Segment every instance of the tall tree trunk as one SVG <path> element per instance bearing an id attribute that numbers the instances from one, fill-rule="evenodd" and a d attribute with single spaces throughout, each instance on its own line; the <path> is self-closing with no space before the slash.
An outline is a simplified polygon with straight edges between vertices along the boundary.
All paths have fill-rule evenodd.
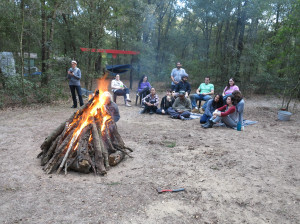
<path id="1" fill-rule="evenodd" d="M 130 74 L 130 89 L 132 90 L 133 76 L 133 68 L 131 67 Z M 134 55 L 132 55 L 131 58 L 131 65 L 132 67 L 132 65 L 134 61 Z"/>
<path id="2" fill-rule="evenodd" d="M 172 0 L 169 0 L 165 8 L 164 5 L 165 2 L 161 1 L 157 4 L 157 9 L 161 11 L 160 12 L 158 16 L 158 33 L 157 38 L 156 55 L 156 59 L 155 74 L 157 74 L 161 67 L 160 54 L 161 56 L 161 48 L 163 29 L 163 21 L 166 14 L 172 2 Z"/>
<path id="3" fill-rule="evenodd" d="M 21 76 L 22 88 L 22 92 L 23 96 L 25 95 L 24 80 L 24 58 L 23 45 L 23 41 L 24 25 L 24 17 L 25 11 L 24 0 L 21 0 L 21 25 L 20 42 L 20 49 L 21 65 Z"/>
<path id="4" fill-rule="evenodd" d="M 237 41 L 239 30 L 240 25 L 241 21 L 241 0 L 238 2 L 237 13 L 237 19 L 235 28 L 235 32 L 232 45 L 233 45 L 233 48 L 235 48 L 237 44 Z"/>
<path id="5" fill-rule="evenodd" d="M 46 86 L 48 83 L 48 76 L 46 73 L 46 67 L 47 49 L 46 45 L 47 39 L 47 26 L 46 13 L 45 6 L 46 8 L 45 1 L 46 0 L 41 0 L 41 10 L 42 28 L 42 53 L 41 51 L 42 57 L 42 70 L 41 68 L 42 73 L 42 77 L 41 82 L 42 86 Z"/>
<path id="6" fill-rule="evenodd" d="M 276 8 L 276 19 L 275 28 L 275 32 L 274 37 L 276 35 L 279 27 L 279 20 L 281 9 L 281 3 L 277 3 Z"/>
<path id="7" fill-rule="evenodd" d="M 30 58 L 31 53 L 30 55 L 31 50 L 30 46 L 31 42 L 31 38 L 29 37 L 27 41 L 27 50 L 28 54 L 27 57 L 28 55 L 27 60 L 28 58 L 27 64 L 28 70 L 28 74 L 31 74 L 31 66 L 30 62 L 31 56 Z M 31 23 L 29 23 L 28 32 L 31 33 Z"/>
<path id="8" fill-rule="evenodd" d="M 255 57 L 251 56 L 249 56 L 249 60 L 247 60 L 247 73 L 246 71 L 243 81 L 244 79 L 244 83 L 250 83 L 251 79 L 251 75 L 256 74 L 258 67 L 259 62 L 258 61 Z M 248 40 L 248 44 L 251 46 L 255 46 L 255 44 L 257 40 L 257 34 L 259 22 L 259 20 L 258 18 L 254 18 L 252 23 L 249 32 L 248 30 L 249 35 Z M 254 48 L 253 51 L 256 51 Z M 243 87 L 242 85 L 241 87 Z"/>
<path id="9" fill-rule="evenodd" d="M 221 23 L 217 25 L 217 29 L 216 40 L 215 44 L 216 46 L 215 51 L 215 55 L 216 57 L 219 53 L 220 52 L 219 49 L 220 44 L 221 40 L 221 34 L 223 29 L 223 25 L 224 21 L 221 22 Z"/>
<path id="10" fill-rule="evenodd" d="M 46 57 L 47 63 L 46 68 L 48 71 L 51 65 L 49 62 L 49 60 L 51 57 L 53 47 L 52 44 L 54 36 L 54 31 L 56 15 L 57 15 L 56 12 L 59 6 L 60 2 L 61 1 L 55 1 L 54 7 L 52 11 L 51 20 L 50 32 L 47 47 L 47 59 Z M 49 75 L 48 78 L 49 80 Z"/>
<path id="11" fill-rule="evenodd" d="M 227 79 L 229 68 L 228 49 L 229 31 L 230 22 L 228 18 L 226 21 L 224 33 L 224 37 L 223 46 L 221 52 L 222 60 L 223 60 L 221 64 L 221 75 L 222 73 L 221 80 L 222 82 L 226 80 L 224 79 Z"/>
<path id="12" fill-rule="evenodd" d="M 70 26 L 68 20 L 66 16 L 67 15 L 63 13 L 62 16 L 65 23 L 67 27 L 67 30 L 69 38 L 68 38 L 70 41 L 71 47 L 73 51 L 73 57 L 74 59 L 77 58 L 76 55 L 76 47 L 75 42 L 73 36 L 71 32 Z"/>
<path id="13" fill-rule="evenodd" d="M 224 63 L 219 63 L 222 61 L 220 61 L 222 54 L 221 46 L 222 48 L 221 39 L 221 35 L 223 28 L 224 21 L 222 20 L 220 24 L 217 24 L 217 30 L 216 39 L 215 46 L 216 44 L 215 51 L 215 61 L 218 66 L 219 64 L 219 69 L 222 70 L 223 64 Z M 220 78 L 221 81 L 221 77 L 223 73 L 220 73 L 220 75 L 217 75 L 216 78 L 216 82 L 218 82 Z"/>
<path id="14" fill-rule="evenodd" d="M 240 79 L 240 72 L 241 58 L 242 52 L 244 48 L 244 36 L 246 21 L 246 12 L 247 8 L 248 0 L 246 0 L 244 4 L 244 8 L 242 12 L 240 26 L 238 42 L 237 51 L 238 49 L 237 56 L 237 64 L 235 76 L 237 80 Z"/>
<path id="15" fill-rule="evenodd" d="M 87 69 L 87 75 L 86 73 L 84 80 L 86 90 L 87 89 L 89 88 L 89 73 L 90 75 L 92 68 L 91 70 L 92 60 L 92 52 L 89 52 L 88 58 Z M 90 30 L 88 34 L 89 39 L 88 44 L 89 42 L 89 48 L 92 48 L 93 44 L 92 45 L 93 36 L 93 32 Z"/>
<path id="16" fill-rule="evenodd" d="M 100 74 L 102 69 L 101 70 L 102 66 L 101 63 L 102 65 L 102 57 L 101 53 L 99 54 L 98 54 L 96 59 L 95 66 L 95 71 L 99 74 Z M 98 45 L 101 46 L 101 45 L 102 44 Z"/>

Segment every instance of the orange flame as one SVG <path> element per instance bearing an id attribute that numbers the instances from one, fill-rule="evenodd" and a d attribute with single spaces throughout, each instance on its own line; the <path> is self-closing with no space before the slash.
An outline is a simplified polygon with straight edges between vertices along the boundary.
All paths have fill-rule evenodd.
<path id="1" fill-rule="evenodd" d="M 107 74 L 104 77 L 97 81 L 97 89 L 99 90 L 99 94 L 98 95 L 93 94 L 88 97 L 91 98 L 94 96 L 94 99 L 92 103 L 85 109 L 82 115 L 78 119 L 74 119 L 69 125 L 68 130 L 74 125 L 78 122 L 80 122 L 75 126 L 77 126 L 70 141 L 68 145 L 68 148 L 73 146 L 73 145 L 78 139 L 78 138 L 82 132 L 83 129 L 88 125 L 92 123 L 93 119 L 93 117 L 97 115 L 97 110 L 100 109 L 102 113 L 103 117 L 103 120 L 101 130 L 102 132 L 105 128 L 105 122 L 111 118 L 110 114 L 105 111 L 104 102 L 105 104 L 105 98 L 107 97 L 104 97 L 103 93 L 108 90 L 109 80 L 106 80 Z M 78 141 L 76 145 L 73 150 L 77 150 L 78 146 Z M 78 110 L 75 116 L 78 115 L 79 111 Z"/>

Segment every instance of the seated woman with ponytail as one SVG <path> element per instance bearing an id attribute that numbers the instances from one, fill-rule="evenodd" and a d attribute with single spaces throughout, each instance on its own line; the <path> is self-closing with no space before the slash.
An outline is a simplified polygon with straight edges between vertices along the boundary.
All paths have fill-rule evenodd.
<path id="1" fill-rule="evenodd" d="M 234 100 L 233 97 L 229 96 L 228 96 L 226 100 L 226 104 L 223 106 L 217 109 L 213 112 L 213 117 L 207 121 L 208 122 L 201 126 L 204 128 L 212 128 L 213 125 L 221 121 L 227 126 L 233 128 L 237 126 L 238 120 L 238 113 L 237 113 L 235 105 L 233 104 Z"/>
<path id="2" fill-rule="evenodd" d="M 202 124 L 206 123 L 213 115 L 213 112 L 218 108 L 222 107 L 223 105 L 223 99 L 222 95 L 218 94 L 216 95 L 215 95 L 213 99 L 210 99 L 207 103 L 207 105 L 204 113 L 201 117 L 200 122 Z"/>
<path id="3" fill-rule="evenodd" d="M 245 102 L 243 98 L 242 93 L 238 90 L 236 90 L 232 92 L 232 95 L 234 99 L 234 103 L 236 106 L 236 110 L 238 114 L 238 121 L 241 125 L 242 127 L 243 125 L 243 115 Z"/>

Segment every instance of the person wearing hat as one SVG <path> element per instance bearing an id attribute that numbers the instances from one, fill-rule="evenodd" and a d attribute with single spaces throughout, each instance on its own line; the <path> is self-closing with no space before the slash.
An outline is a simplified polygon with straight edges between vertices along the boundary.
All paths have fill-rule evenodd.
<path id="1" fill-rule="evenodd" d="M 181 63 L 179 62 L 176 63 L 176 68 L 172 69 L 171 76 L 172 83 L 171 84 L 171 90 L 173 91 L 175 90 L 175 86 L 179 83 L 182 77 L 182 75 L 186 73 L 184 69 L 182 67 Z"/>
<path id="2" fill-rule="evenodd" d="M 69 85 L 72 96 L 73 104 L 74 105 L 70 108 L 77 108 L 77 102 L 75 90 L 77 91 L 78 96 L 80 104 L 81 107 L 84 104 L 83 101 L 81 90 L 80 82 L 81 76 L 81 72 L 79 68 L 77 66 L 77 62 L 73 60 L 71 63 L 71 67 L 72 66 L 68 71 L 68 73 L 67 77 L 69 80 Z"/>
<path id="3" fill-rule="evenodd" d="M 191 91 L 191 86 L 189 82 L 187 81 L 188 79 L 188 74 L 186 73 L 185 72 L 182 76 L 182 77 L 180 81 L 175 87 L 175 92 L 173 92 L 173 97 L 177 97 L 179 92 L 182 91 L 186 92 L 185 93 L 185 97 L 188 97 Z"/>
<path id="4" fill-rule="evenodd" d="M 203 114 L 206 108 L 208 100 L 212 99 L 212 95 L 214 94 L 214 85 L 210 83 L 210 77 L 206 76 L 208 77 L 205 77 L 205 82 L 200 84 L 200 85 L 196 91 L 196 94 L 191 94 L 190 97 L 192 105 L 192 109 L 196 111 L 198 111 L 198 109 L 196 101 L 198 100 L 202 100 L 206 101 L 202 107 L 200 109 L 200 113 L 202 113 Z"/>
<path id="5" fill-rule="evenodd" d="M 191 113 L 190 112 L 192 107 L 189 99 L 185 97 L 186 92 L 184 90 L 180 90 L 182 91 L 179 91 L 178 96 L 174 102 L 172 106 L 173 107 L 168 108 L 168 112 L 171 116 L 173 118 L 185 120 L 189 118 Z"/>

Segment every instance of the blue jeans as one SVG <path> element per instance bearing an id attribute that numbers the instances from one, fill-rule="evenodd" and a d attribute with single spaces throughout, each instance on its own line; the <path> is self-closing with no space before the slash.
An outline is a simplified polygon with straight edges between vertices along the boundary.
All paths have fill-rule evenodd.
<path id="1" fill-rule="evenodd" d="M 171 84 L 171 90 L 172 92 L 175 91 L 176 85 L 175 84 Z"/>
<path id="2" fill-rule="evenodd" d="M 149 113 L 151 110 L 154 114 L 155 112 L 156 114 L 157 108 L 156 106 L 148 106 L 146 103 L 145 105 L 144 112 L 147 113 Z"/>
<path id="3" fill-rule="evenodd" d="M 190 97 L 192 105 L 192 109 L 193 108 L 197 107 L 197 102 L 195 101 L 199 100 L 203 101 L 202 100 L 206 101 L 204 105 L 202 107 L 204 111 L 206 109 L 206 105 L 208 101 L 209 100 L 213 98 L 209 95 L 197 94 L 191 94 Z"/>
<path id="4" fill-rule="evenodd" d="M 223 101 L 225 105 L 226 103 L 227 96 L 228 98 L 229 96 L 232 97 L 232 94 L 225 94 L 227 95 L 223 96 Z"/>
<path id="5" fill-rule="evenodd" d="M 201 117 L 200 122 L 202 124 L 206 123 L 211 117 L 212 116 L 208 116 L 204 113 Z"/>
<path id="6" fill-rule="evenodd" d="M 169 108 L 168 109 L 168 114 L 172 115 L 171 116 L 171 117 L 176 118 L 180 118 L 180 116 L 184 116 L 182 117 L 188 118 L 190 117 L 190 113 L 189 111 L 185 111 L 181 113 L 179 113 L 176 111 L 171 107 Z"/>
<path id="7" fill-rule="evenodd" d="M 120 89 L 116 89 L 118 90 L 114 91 L 114 95 L 119 96 L 124 96 L 124 102 L 126 103 L 127 98 L 126 94 L 129 94 L 129 89 L 127 88 L 123 89 L 124 90 Z"/>
<path id="8" fill-rule="evenodd" d="M 140 91 L 138 91 L 138 94 L 141 96 L 145 96 L 149 94 L 150 94 L 150 90 L 149 87 L 146 87 Z"/>
<path id="9" fill-rule="evenodd" d="M 73 103 L 74 108 L 75 107 L 77 107 L 77 103 L 75 89 L 77 92 L 80 104 L 81 107 L 84 104 L 83 101 L 81 90 L 81 86 L 79 86 L 69 85 L 71 91 Z"/>
<path id="10" fill-rule="evenodd" d="M 244 106 L 245 102 L 243 98 L 236 106 L 237 111 L 239 116 L 239 121 L 242 125 L 243 123 L 243 118 Z"/>
<path id="11" fill-rule="evenodd" d="M 169 115 L 168 110 L 167 111 L 166 109 L 164 114 L 162 113 L 162 109 L 157 109 L 156 112 L 158 114 L 165 115 Z"/>
<path id="12" fill-rule="evenodd" d="M 223 117 L 217 116 L 214 120 L 213 118 L 213 122 L 216 123 L 221 121 L 227 125 L 225 126 L 228 126 L 232 128 L 236 127 L 237 126 L 237 122 L 236 122 L 233 120 L 228 116 Z"/>

